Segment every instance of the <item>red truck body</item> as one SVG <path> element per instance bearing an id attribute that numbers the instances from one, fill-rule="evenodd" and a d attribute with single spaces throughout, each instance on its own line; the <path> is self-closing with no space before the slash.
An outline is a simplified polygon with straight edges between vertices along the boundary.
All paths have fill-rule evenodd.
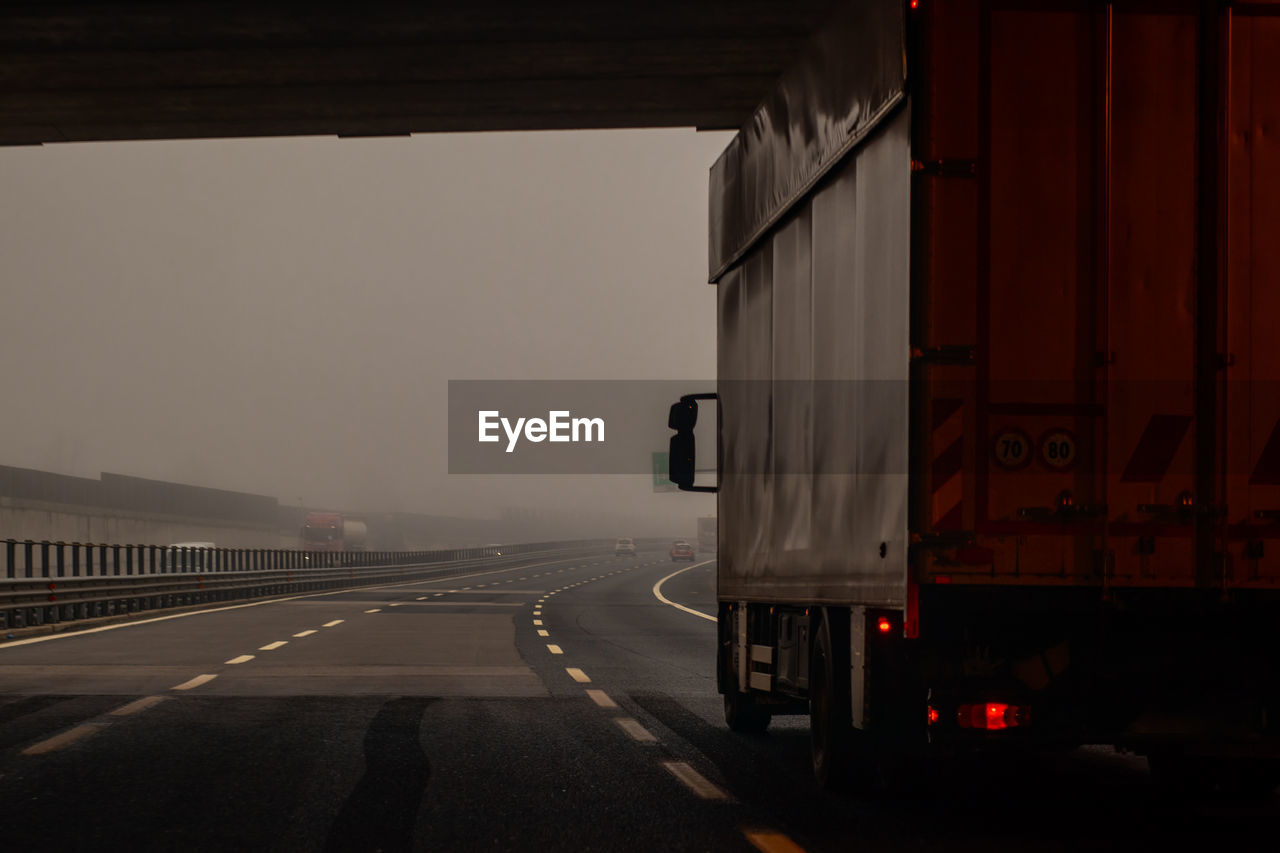
<path id="1" fill-rule="evenodd" d="M 304 550 L 337 552 L 350 551 L 365 551 L 367 536 L 367 524 L 363 521 L 331 512 L 308 512 L 301 533 L 302 546 Z"/>
<path id="2" fill-rule="evenodd" d="M 913 4 L 883 1 L 843 8 L 712 168 L 711 279 L 719 287 L 719 679 L 732 729 L 761 729 L 774 713 L 810 713 L 818 779 L 830 782 L 869 744 L 904 751 L 972 746 L 1107 743 L 1151 754 L 1154 766 L 1185 768 L 1191 760 L 1269 783 L 1280 777 L 1280 682 L 1272 662 L 1280 641 L 1280 248 L 1280 40 L 1280 3 L 935 1 Z"/>

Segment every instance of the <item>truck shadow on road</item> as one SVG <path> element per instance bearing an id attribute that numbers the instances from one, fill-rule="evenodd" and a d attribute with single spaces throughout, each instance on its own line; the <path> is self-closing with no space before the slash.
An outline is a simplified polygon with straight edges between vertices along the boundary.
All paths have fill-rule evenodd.
<path id="1" fill-rule="evenodd" d="M 414 828 L 418 810 L 431 774 L 430 764 L 420 742 L 420 731 L 426 710 L 433 700 L 422 697 L 404 697 L 388 701 L 372 719 L 364 741 L 365 772 L 337 815 L 324 849 L 331 852 L 365 850 L 395 851 L 412 849 Z"/>

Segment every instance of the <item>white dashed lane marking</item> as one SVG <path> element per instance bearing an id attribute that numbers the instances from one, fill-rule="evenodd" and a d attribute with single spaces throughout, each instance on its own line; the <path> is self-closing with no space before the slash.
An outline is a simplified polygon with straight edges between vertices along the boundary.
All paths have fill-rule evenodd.
<path id="1" fill-rule="evenodd" d="M 259 648 L 260 651 L 268 651 L 277 649 L 287 644 L 288 641 L 276 641 Z"/>
<path id="2" fill-rule="evenodd" d="M 323 627 L 333 627 L 343 623 L 346 620 L 340 619 L 336 619 L 324 624 Z"/>
<path id="3" fill-rule="evenodd" d="M 179 685 L 174 686 L 171 690 L 180 690 L 184 691 L 196 688 L 213 680 L 218 676 L 215 674 L 202 674 L 191 679 Z"/>
<path id="4" fill-rule="evenodd" d="M 317 632 L 313 629 L 309 629 L 292 635 L 295 638 L 300 638 L 308 636 Z"/>
<path id="5" fill-rule="evenodd" d="M 255 655 L 241 655 L 225 661 L 225 664 L 232 665 L 244 663 L 254 659 Z"/>

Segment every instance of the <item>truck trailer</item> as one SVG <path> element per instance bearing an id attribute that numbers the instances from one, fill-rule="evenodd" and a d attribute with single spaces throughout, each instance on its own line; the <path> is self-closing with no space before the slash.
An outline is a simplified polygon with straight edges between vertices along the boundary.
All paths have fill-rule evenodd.
<path id="1" fill-rule="evenodd" d="M 1280 240 L 1280 3 L 976 0 L 858 0 L 844 5 L 711 168 L 710 280 L 718 289 L 717 394 L 691 395 L 672 407 L 671 479 L 686 489 L 718 489 L 718 683 L 730 729 L 758 733 L 778 714 L 809 714 L 814 774 L 823 785 L 869 784 L 894 757 L 1103 744 L 1148 756 L 1153 771 L 1185 784 L 1272 789 L 1280 776 Z M 716 486 L 693 484 L 698 400 L 718 407 Z"/>

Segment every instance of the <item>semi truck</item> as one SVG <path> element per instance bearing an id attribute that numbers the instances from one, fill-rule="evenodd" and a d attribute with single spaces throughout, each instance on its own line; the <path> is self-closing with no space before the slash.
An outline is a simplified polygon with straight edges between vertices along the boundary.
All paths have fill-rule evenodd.
<path id="1" fill-rule="evenodd" d="M 361 552 L 366 549 L 368 529 L 365 521 L 334 512 L 308 512 L 301 531 L 302 549 L 312 551 Z"/>
<path id="2" fill-rule="evenodd" d="M 710 280 L 718 289 L 718 387 L 671 406 L 671 477 L 681 488 L 719 491 L 717 678 L 729 729 L 757 733 L 777 714 L 809 714 L 813 772 L 822 785 L 868 784 L 897 758 L 1101 744 L 1147 756 L 1153 772 L 1180 784 L 1270 790 L 1280 778 L 1280 240 L 1280 3 L 862 0 L 846 3 L 732 141 L 710 172 Z M 715 484 L 694 484 L 698 404 L 718 406 Z"/>

